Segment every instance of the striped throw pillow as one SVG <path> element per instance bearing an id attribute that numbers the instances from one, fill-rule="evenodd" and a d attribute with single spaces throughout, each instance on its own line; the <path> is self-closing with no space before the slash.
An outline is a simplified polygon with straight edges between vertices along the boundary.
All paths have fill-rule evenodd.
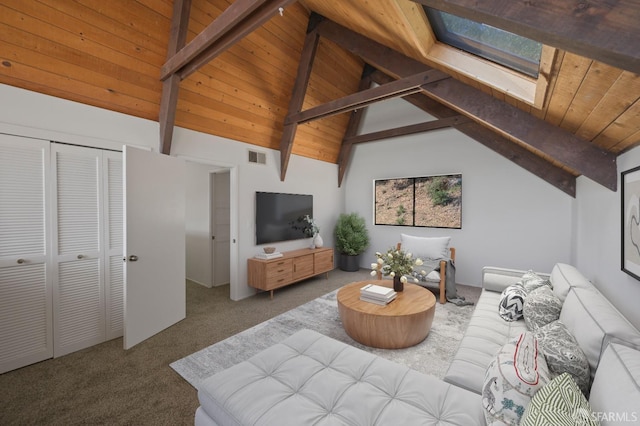
<path id="1" fill-rule="evenodd" d="M 526 409 L 521 421 L 520 426 L 590 426 L 599 424 L 592 412 L 588 402 L 569 373 L 564 373 L 552 380 L 536 392 Z"/>

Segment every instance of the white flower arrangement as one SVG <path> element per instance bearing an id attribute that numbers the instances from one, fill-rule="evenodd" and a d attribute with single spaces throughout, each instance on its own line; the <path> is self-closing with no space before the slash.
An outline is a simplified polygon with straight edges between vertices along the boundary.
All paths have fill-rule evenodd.
<path id="1" fill-rule="evenodd" d="M 380 273 L 385 276 L 393 278 L 396 276 L 400 276 L 400 280 L 403 284 L 407 282 L 407 276 L 412 274 L 414 266 L 419 266 L 423 265 L 423 261 L 419 258 L 413 259 L 413 255 L 409 252 L 405 252 L 401 250 L 390 248 L 385 255 L 377 251 L 376 254 L 377 261 L 371 264 L 371 275 L 376 276 Z M 418 279 L 414 277 L 414 281 L 418 283 Z"/>
<path id="2" fill-rule="evenodd" d="M 314 237 L 318 234 L 320 230 L 314 219 L 308 215 L 299 218 L 298 221 L 303 223 L 303 227 L 299 228 L 294 225 L 294 229 L 302 229 L 303 233 L 308 237 Z"/>

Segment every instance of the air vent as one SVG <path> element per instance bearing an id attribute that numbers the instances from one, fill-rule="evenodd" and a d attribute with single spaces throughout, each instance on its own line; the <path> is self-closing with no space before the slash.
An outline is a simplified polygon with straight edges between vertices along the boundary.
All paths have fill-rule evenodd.
<path id="1" fill-rule="evenodd" d="M 262 152 L 260 152 L 249 150 L 249 155 L 248 159 L 250 163 L 261 164 L 266 164 L 266 154 Z"/>

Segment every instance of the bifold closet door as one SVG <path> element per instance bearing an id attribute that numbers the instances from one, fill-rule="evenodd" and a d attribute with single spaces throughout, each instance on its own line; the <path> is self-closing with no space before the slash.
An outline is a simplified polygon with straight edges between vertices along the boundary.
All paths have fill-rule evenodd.
<path id="1" fill-rule="evenodd" d="M 46 261 L 50 251 L 47 235 L 51 226 L 48 221 L 49 193 L 46 183 L 49 172 L 49 142 L 0 134 L 0 374 L 8 371 L 53 357 L 52 304 L 52 288 Z"/>
<path id="2" fill-rule="evenodd" d="M 106 341 L 123 336 L 124 324 L 124 302 L 123 297 L 124 289 L 123 272 L 124 268 L 123 255 L 124 242 L 123 237 L 123 167 L 122 152 L 103 151 L 104 193 L 106 197 L 104 214 L 105 222 L 104 240 L 106 255 L 105 261 L 106 335 Z"/>
<path id="3" fill-rule="evenodd" d="M 103 222 L 103 211 L 102 151 L 90 148 L 57 144 L 51 144 L 52 195 L 52 216 L 56 230 L 53 234 L 53 258 L 54 356 L 61 356 L 105 341 L 105 304 L 103 250 L 101 246 L 101 240 L 104 233 Z"/>

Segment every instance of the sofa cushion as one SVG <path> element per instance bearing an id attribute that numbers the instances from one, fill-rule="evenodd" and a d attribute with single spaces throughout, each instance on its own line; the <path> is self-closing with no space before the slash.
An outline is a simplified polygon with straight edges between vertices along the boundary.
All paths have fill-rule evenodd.
<path id="1" fill-rule="evenodd" d="M 550 277 L 550 281 L 554 291 L 561 301 L 564 301 L 571 287 L 575 287 L 589 289 L 594 289 L 593 285 L 573 266 L 571 265 L 561 263 L 557 263 L 552 270 Z"/>
<path id="2" fill-rule="evenodd" d="M 496 267 L 486 266 L 482 268 L 482 288 L 488 290 L 500 293 L 507 287 L 510 285 L 522 282 L 522 277 L 529 271 Z M 544 279 L 549 279 L 549 274 L 539 273 L 541 272 L 535 272 L 536 275 Z"/>
<path id="3" fill-rule="evenodd" d="M 534 334 L 538 340 L 539 346 L 543 353 L 551 374 L 557 376 L 566 373 L 570 374 L 578 386 L 585 396 L 589 396 L 589 387 L 591 378 L 590 373 L 589 364 L 586 356 L 572 335 L 561 321 L 557 320 L 537 329 Z"/>
<path id="4" fill-rule="evenodd" d="M 594 412 L 598 415 L 602 425 L 625 424 L 638 424 L 640 420 L 640 350 L 615 343 L 610 343 L 606 347 L 595 375 L 591 389 L 589 401 Z"/>
<path id="5" fill-rule="evenodd" d="M 401 234 L 401 246 L 404 251 L 410 253 L 415 257 L 425 260 L 432 259 L 449 259 L 449 245 L 451 237 L 422 237 L 412 236 L 405 234 Z"/>
<path id="6" fill-rule="evenodd" d="M 544 278 L 532 270 L 528 270 L 528 271 L 524 273 L 522 277 L 521 282 L 525 289 L 527 293 L 529 293 L 534 290 L 542 286 L 547 286 L 552 287 L 551 281 L 547 278 Z"/>
<path id="7" fill-rule="evenodd" d="M 515 284 L 506 288 L 501 294 L 500 301 L 498 308 L 500 317 L 506 321 L 513 321 L 521 319 L 523 316 L 523 307 L 525 302 L 526 294 L 524 287 L 520 284 Z"/>
<path id="8" fill-rule="evenodd" d="M 626 342 L 633 346 L 640 347 L 640 332 L 630 324 L 626 318 L 614 308 L 608 300 L 599 292 L 591 288 L 572 287 L 563 304 L 560 319 L 567 327 L 569 331 L 574 337 L 586 355 L 589 362 L 592 379 L 597 369 L 601 354 L 609 341 L 615 341 Z"/>
<path id="9" fill-rule="evenodd" d="M 533 332 L 537 329 L 558 319 L 560 315 L 562 307 L 562 302 L 554 293 L 550 286 L 543 285 L 528 293 L 524 303 L 523 311 L 523 315 L 527 328 Z"/>
<path id="10" fill-rule="evenodd" d="M 565 426 L 595 426 L 599 424 L 595 419 L 587 400 L 569 374 L 565 373 L 556 377 L 536 392 L 526 410 L 520 426 L 538 426 L 542 425 Z"/>
<path id="11" fill-rule="evenodd" d="M 432 376 L 426 375 L 310 330 L 301 330 L 279 343 L 270 347 L 247 360 L 205 379 L 199 387 L 198 395 L 201 405 L 195 424 L 242 425 L 287 425 L 332 424 L 367 425 L 376 424 L 441 424 L 458 425 L 482 424 L 483 416 L 480 396 L 448 384 Z"/>
<path id="12" fill-rule="evenodd" d="M 549 381 L 549 375 L 543 355 L 539 352 L 537 340 L 531 332 L 525 332 L 504 346 L 492 361 L 486 371 L 482 396 L 482 401 L 487 424 L 502 423 L 510 425 L 518 425 L 535 392 Z"/>
<path id="13" fill-rule="evenodd" d="M 444 380 L 457 386 L 481 394 L 486 369 L 496 354 L 509 340 L 520 335 L 526 328 L 524 320 L 509 322 L 502 320 L 498 314 L 497 309 L 500 298 L 500 292 L 483 290 L 477 303 L 474 312 L 466 329 L 465 334 L 447 371 Z"/>

